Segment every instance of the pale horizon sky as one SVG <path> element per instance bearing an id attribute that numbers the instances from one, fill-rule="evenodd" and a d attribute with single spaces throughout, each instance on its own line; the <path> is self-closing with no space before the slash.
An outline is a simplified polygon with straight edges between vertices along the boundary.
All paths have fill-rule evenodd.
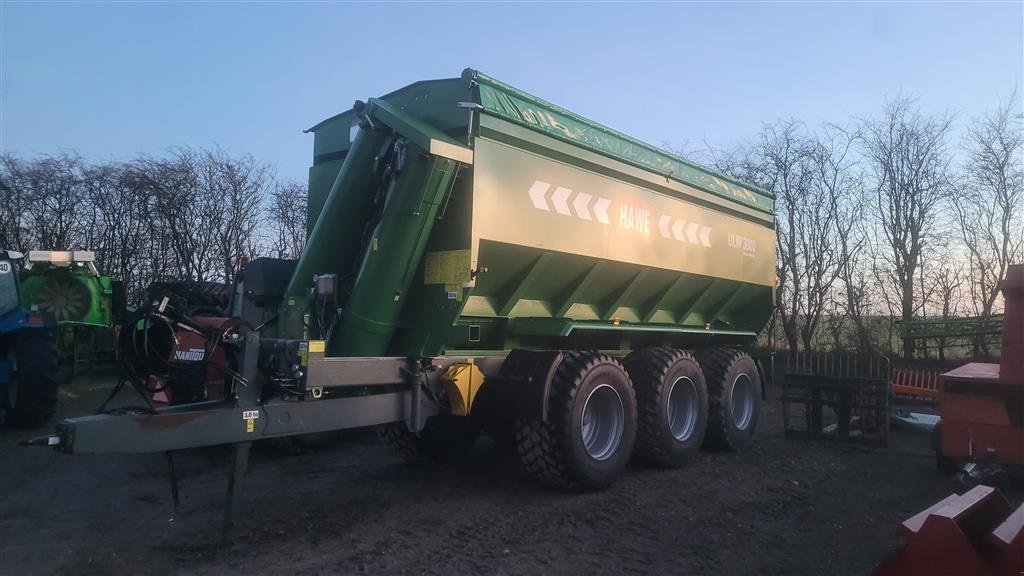
<path id="1" fill-rule="evenodd" d="M 762 122 L 794 116 L 812 125 L 825 121 L 845 122 L 878 112 L 886 99 L 901 93 L 917 95 L 926 112 L 957 112 L 961 123 L 997 105 L 1024 84 L 1024 2 L 980 3 L 572 3 L 550 4 L 193 2 L 35 3 L 1 1 L 0 10 L 0 150 L 27 157 L 71 149 L 94 161 L 161 153 L 171 146 L 220 147 L 232 155 L 250 154 L 275 166 L 280 176 L 305 181 L 313 140 L 301 130 L 350 107 L 353 101 L 383 94 L 417 80 L 455 76 L 471 66 L 514 86 L 655 145 L 724 146 L 754 137 Z"/>

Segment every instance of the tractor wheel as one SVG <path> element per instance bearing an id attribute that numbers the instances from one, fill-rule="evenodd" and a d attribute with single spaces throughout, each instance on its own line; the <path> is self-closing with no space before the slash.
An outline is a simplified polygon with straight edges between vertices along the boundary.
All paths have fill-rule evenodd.
<path id="1" fill-rule="evenodd" d="M 403 421 L 378 427 L 378 435 L 382 441 L 402 457 L 409 461 L 426 460 L 443 463 L 453 463 L 461 459 L 475 444 L 480 432 L 479 426 L 471 418 L 447 415 L 437 415 L 428 419 L 423 429 L 418 433 L 411 432 Z"/>
<path id="2" fill-rule="evenodd" d="M 744 448 L 751 442 L 758 423 L 762 398 L 762 386 L 755 362 L 747 353 L 731 349 L 719 348 L 702 350 L 698 353 L 697 358 L 704 374 L 707 387 L 709 412 L 707 431 L 704 442 L 704 447 L 718 450 L 733 451 Z"/>
<path id="3" fill-rule="evenodd" d="M 587 353 L 571 353 L 566 355 L 557 369 L 550 388 L 547 421 L 522 420 L 517 423 L 516 436 L 517 453 L 526 471 L 535 478 L 549 485 L 575 490 L 594 490 L 606 488 L 621 476 L 629 460 L 635 442 L 637 426 L 636 405 L 632 383 L 627 373 L 616 360 L 606 355 Z"/>
<path id="4" fill-rule="evenodd" d="M 703 373 L 697 361 L 687 352 L 669 348 L 648 348 L 635 351 L 625 358 L 624 365 L 633 383 L 636 394 L 638 419 L 635 455 L 639 460 L 665 467 L 677 467 L 683 464 L 690 455 L 700 449 L 705 437 L 708 414 L 708 396 Z"/>
<path id="5" fill-rule="evenodd" d="M 8 419 L 12 426 L 23 428 L 39 427 L 45 424 L 55 411 L 58 396 L 57 363 L 57 331 L 52 329 L 31 328 L 19 330 L 16 334 L 13 348 L 13 363 L 15 370 L 15 380 L 9 388 L 10 397 L 7 402 L 10 407 Z"/>

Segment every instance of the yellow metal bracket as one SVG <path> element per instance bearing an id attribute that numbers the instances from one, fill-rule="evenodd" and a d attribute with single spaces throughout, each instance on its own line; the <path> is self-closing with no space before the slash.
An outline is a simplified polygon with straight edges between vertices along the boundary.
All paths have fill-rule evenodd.
<path id="1" fill-rule="evenodd" d="M 441 379 L 450 400 L 451 414 L 459 416 L 469 415 L 475 396 L 484 382 L 485 377 L 476 364 L 471 361 L 453 364 L 449 367 Z"/>

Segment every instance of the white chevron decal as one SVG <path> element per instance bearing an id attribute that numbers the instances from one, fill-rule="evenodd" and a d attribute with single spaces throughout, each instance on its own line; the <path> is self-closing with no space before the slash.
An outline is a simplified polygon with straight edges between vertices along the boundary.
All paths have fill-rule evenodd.
<path id="1" fill-rule="evenodd" d="M 687 230 L 687 235 L 688 239 L 691 244 L 697 244 L 698 242 L 697 233 L 700 227 L 699 223 L 691 222 Z"/>
<path id="2" fill-rule="evenodd" d="M 545 196 L 551 185 L 549 183 L 538 180 L 534 182 L 528 192 L 531 200 L 535 208 L 546 211 L 551 211 L 546 201 Z"/>
<path id="3" fill-rule="evenodd" d="M 536 179 L 527 192 L 532 204 L 536 209 L 549 212 L 553 211 L 564 216 L 574 216 L 585 221 L 596 221 L 604 225 L 611 225 L 612 221 L 608 213 L 614 200 L 584 192 L 575 192 L 570 188 L 558 186 L 549 194 L 553 184 Z M 711 237 L 712 229 L 699 223 L 676 218 L 666 214 L 662 214 L 658 217 L 657 226 L 660 237 L 707 248 L 711 247 Z M 649 228 L 645 222 L 643 232 L 648 234 Z"/>
<path id="4" fill-rule="evenodd" d="M 568 205 L 568 197 L 572 194 L 572 190 L 564 187 L 558 187 L 552 195 L 551 199 L 556 211 L 560 214 L 571 216 L 572 213 Z"/>
<path id="5" fill-rule="evenodd" d="M 658 226 L 661 236 L 665 238 L 671 238 L 671 234 L 669 226 L 671 224 L 672 218 L 667 215 L 662 215 L 659 220 Z"/>
<path id="6" fill-rule="evenodd" d="M 608 210 L 611 204 L 611 200 L 604 198 L 599 198 L 595 204 L 593 210 L 598 221 L 602 224 L 612 224 L 608 215 Z"/>
<path id="7" fill-rule="evenodd" d="M 672 229 L 673 235 L 675 239 L 681 242 L 685 242 L 685 234 L 684 230 L 686 222 L 681 220 L 676 219 L 674 223 Z"/>
<path id="8" fill-rule="evenodd" d="M 593 196 L 589 194 L 580 192 L 572 204 L 574 209 L 578 217 L 584 220 L 591 220 L 592 218 L 588 206 Z"/>

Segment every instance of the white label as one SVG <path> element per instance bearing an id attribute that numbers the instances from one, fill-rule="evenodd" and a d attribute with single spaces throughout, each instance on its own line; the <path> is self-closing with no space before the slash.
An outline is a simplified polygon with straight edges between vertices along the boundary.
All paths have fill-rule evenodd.
<path id="1" fill-rule="evenodd" d="M 12 269 L 11 265 L 9 261 L 0 261 L 0 274 L 9 274 Z"/>
<path id="2" fill-rule="evenodd" d="M 192 348 L 185 350 L 176 350 L 174 354 L 175 359 L 179 361 L 195 362 L 204 360 L 205 354 L 205 350 L 201 348 Z"/>
<path id="3" fill-rule="evenodd" d="M 242 415 L 243 420 L 254 420 L 259 418 L 259 410 L 247 410 L 243 412 L 243 417 Z"/>

